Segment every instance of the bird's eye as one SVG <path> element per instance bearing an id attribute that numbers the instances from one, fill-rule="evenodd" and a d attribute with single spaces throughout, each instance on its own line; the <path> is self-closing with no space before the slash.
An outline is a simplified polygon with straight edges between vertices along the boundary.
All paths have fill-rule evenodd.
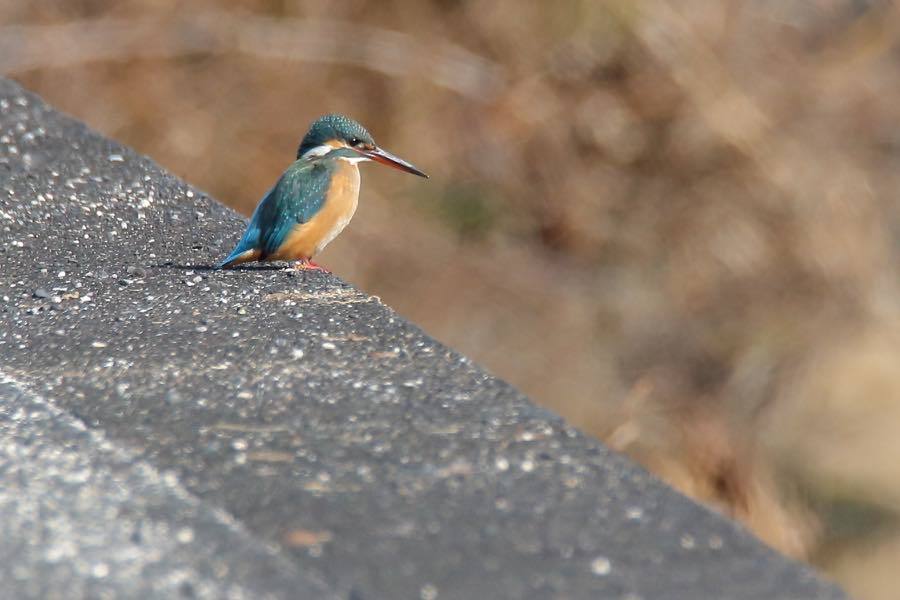
<path id="1" fill-rule="evenodd" d="M 361 142 L 358 138 L 354 137 L 350 139 L 350 145 L 353 146 L 358 146 Z"/>

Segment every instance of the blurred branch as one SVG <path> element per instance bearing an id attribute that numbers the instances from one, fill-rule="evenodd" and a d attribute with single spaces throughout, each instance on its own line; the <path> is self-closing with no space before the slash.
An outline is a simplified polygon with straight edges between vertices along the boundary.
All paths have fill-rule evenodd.
<path id="1" fill-rule="evenodd" d="M 876 4 L 864 12 L 847 28 L 846 32 L 827 46 L 822 54 L 822 87 L 833 94 L 835 84 L 854 85 L 860 69 L 885 56 L 896 47 L 900 28 L 900 8 L 895 1 L 882 4 Z"/>
<path id="2" fill-rule="evenodd" d="M 730 145 L 749 157 L 759 158 L 761 141 L 765 139 L 771 127 L 770 119 L 753 100 L 734 80 L 717 52 L 692 30 L 690 22 L 665 0 L 646 0 L 638 4 L 646 17 L 635 20 L 631 31 L 655 60 L 664 66 L 685 94 L 698 109 L 710 129 Z"/>
<path id="3" fill-rule="evenodd" d="M 223 12 L 196 12 L 176 15 L 169 19 L 150 18 L 85 20 L 56 25 L 12 25 L 0 27 L 0 73 L 13 74 L 36 69 L 61 68 L 96 61 L 119 61 L 166 58 L 198 54 L 219 54 L 237 52 L 263 58 L 352 65 L 394 77 L 417 76 L 476 101 L 488 102 L 506 86 L 502 66 L 455 45 L 434 39 L 424 42 L 406 34 L 349 22 L 283 18 L 277 19 L 245 13 Z"/>

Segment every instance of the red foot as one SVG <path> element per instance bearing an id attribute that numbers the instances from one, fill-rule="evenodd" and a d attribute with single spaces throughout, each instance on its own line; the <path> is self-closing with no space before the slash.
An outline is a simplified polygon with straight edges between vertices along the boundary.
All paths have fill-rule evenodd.
<path id="1" fill-rule="evenodd" d="M 331 273 L 329 270 L 321 266 L 310 260 L 306 259 L 301 259 L 294 264 L 294 268 L 298 270 L 312 271 L 316 271 L 326 273 Z"/>

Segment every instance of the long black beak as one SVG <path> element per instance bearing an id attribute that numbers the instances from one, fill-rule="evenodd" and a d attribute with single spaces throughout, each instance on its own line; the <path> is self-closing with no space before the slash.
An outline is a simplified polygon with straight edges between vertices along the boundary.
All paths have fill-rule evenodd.
<path id="1" fill-rule="evenodd" d="M 399 170 L 425 178 L 429 176 L 408 162 L 378 147 L 371 150 L 358 150 L 358 152 L 376 162 L 395 168 Z"/>

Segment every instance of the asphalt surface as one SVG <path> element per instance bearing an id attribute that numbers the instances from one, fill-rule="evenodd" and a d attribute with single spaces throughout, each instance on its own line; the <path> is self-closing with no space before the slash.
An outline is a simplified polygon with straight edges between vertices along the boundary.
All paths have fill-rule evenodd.
<path id="1" fill-rule="evenodd" d="M 840 590 L 765 547 L 741 528 L 682 497 L 637 467 L 533 404 L 508 385 L 432 339 L 379 302 L 333 276 L 267 267 L 215 272 L 207 267 L 226 254 L 242 231 L 243 219 L 147 160 L 57 113 L 10 81 L 0 83 L 0 589 L 15 598 L 181 597 L 190 598 L 579 598 L 664 599 L 725 598 L 842 598 Z"/>

